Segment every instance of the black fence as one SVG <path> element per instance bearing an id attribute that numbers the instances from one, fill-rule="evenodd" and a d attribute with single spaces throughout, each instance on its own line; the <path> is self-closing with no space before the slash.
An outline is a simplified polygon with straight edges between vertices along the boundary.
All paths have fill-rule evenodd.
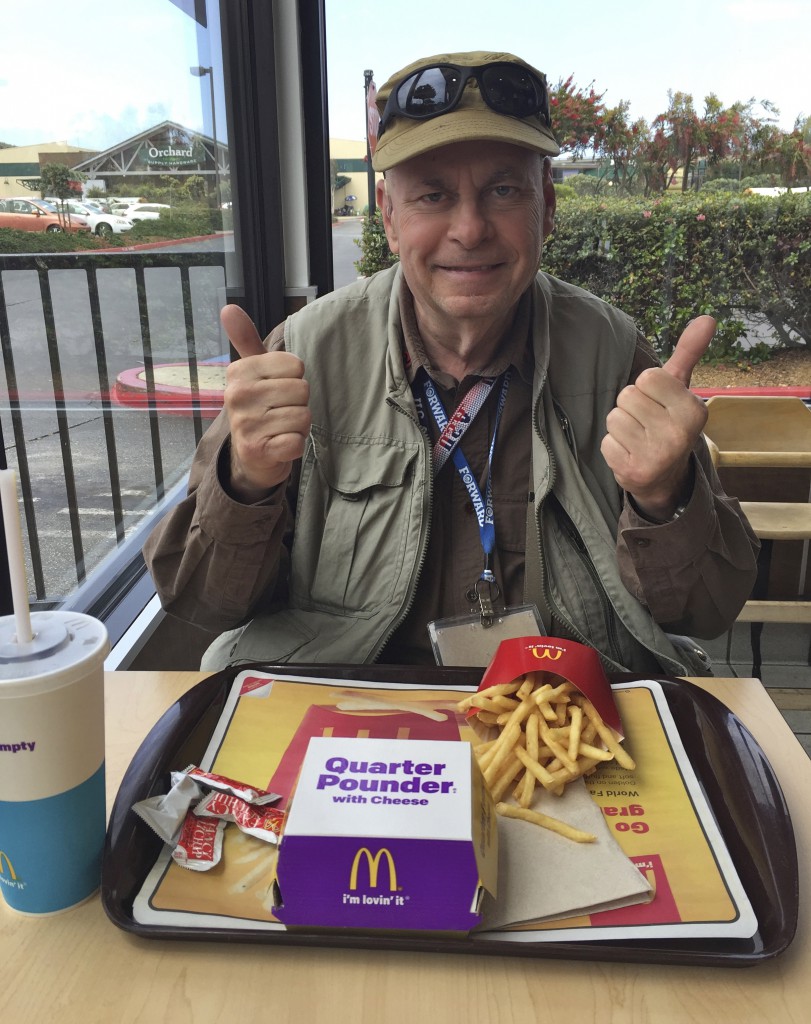
<path id="1" fill-rule="evenodd" d="M 109 334 L 115 315 L 102 309 L 98 275 L 109 270 L 128 270 L 127 286 L 138 336 L 132 356 L 139 365 L 145 383 L 141 416 L 147 416 L 154 503 L 158 508 L 167 491 L 162 436 L 166 413 L 156 383 L 156 358 L 153 342 L 156 314 L 149 301 L 147 277 L 151 271 L 172 270 L 179 274 L 179 293 L 176 303 L 177 334 L 183 334 L 180 359 L 186 363 L 189 393 L 185 411 L 193 425 L 193 440 L 189 438 L 188 456 L 203 434 L 205 418 L 213 413 L 201 393 L 199 374 L 200 357 L 195 327 L 195 306 L 200 321 L 199 300 L 193 300 L 192 275 L 201 268 L 223 268 L 222 288 L 225 280 L 223 252 L 168 253 L 124 252 L 107 254 L 21 255 L 0 256 L 0 340 L 8 399 L 0 417 L 0 468 L 7 467 L 7 453 L 13 448 L 22 496 L 33 586 L 32 607 L 47 608 L 63 602 L 65 595 L 49 595 L 43 568 L 43 541 L 39 534 L 35 505 L 37 482 L 24 426 L 24 405 L 32 400 L 20 392 L 18 366 L 27 356 L 18 339 L 16 352 L 6 290 L 14 271 L 28 271 L 29 304 L 39 337 L 43 334 L 47 349 L 47 372 L 40 373 L 36 400 L 54 416 L 60 452 L 77 588 L 87 579 L 86 550 L 77 486 L 77 456 L 68 418 L 82 408 L 82 398 L 71 397 L 65 385 L 66 370 L 77 357 L 62 351 L 59 319 L 55 314 L 52 286 L 54 271 L 79 271 L 69 278 L 71 292 L 78 288 L 85 320 L 93 334 L 87 341 L 87 361 L 94 353 L 93 384 L 93 408 L 100 413 L 103 430 L 103 458 L 109 483 L 114 538 L 110 542 L 111 550 L 124 545 L 126 534 L 121 480 L 122 450 L 114 429 L 114 415 L 123 410 L 116 398 L 116 376 L 110 372 L 105 326 Z M 0 614 L 11 612 L 6 566 L 0 564 Z M 5 544 L 0 530 L 0 563 L 6 560 Z M 211 319 L 211 308 L 203 311 L 207 325 Z M 35 274 L 39 289 L 34 288 L 30 273 Z M 4 437 L 3 420 L 12 434 Z"/>

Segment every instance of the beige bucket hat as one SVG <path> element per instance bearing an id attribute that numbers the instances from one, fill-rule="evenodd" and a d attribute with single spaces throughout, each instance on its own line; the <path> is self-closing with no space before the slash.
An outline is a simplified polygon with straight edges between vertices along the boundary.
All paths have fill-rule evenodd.
<path id="1" fill-rule="evenodd" d="M 485 102 L 475 79 L 471 78 L 466 84 L 457 105 L 450 111 L 420 120 L 395 114 L 379 135 L 372 162 L 374 170 L 384 171 L 425 152 L 452 143 L 474 140 L 507 142 L 551 156 L 559 155 L 560 150 L 544 112 L 522 118 L 499 113 Z M 442 54 L 420 59 L 392 75 L 378 91 L 376 101 L 382 118 L 391 94 L 408 78 L 421 70 L 437 65 L 448 64 L 466 68 L 504 62 L 518 65 L 533 73 L 546 87 L 546 75 L 513 54 L 475 51 L 462 53 Z"/>

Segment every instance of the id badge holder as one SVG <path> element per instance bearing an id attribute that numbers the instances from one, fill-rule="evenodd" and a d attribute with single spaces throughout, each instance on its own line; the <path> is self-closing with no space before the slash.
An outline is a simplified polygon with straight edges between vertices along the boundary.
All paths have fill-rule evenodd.
<path id="1" fill-rule="evenodd" d="M 467 666 L 486 667 L 492 659 L 501 641 L 528 636 L 541 636 L 546 635 L 538 609 L 533 603 L 504 609 L 494 614 L 488 625 L 484 625 L 482 613 L 431 621 L 427 624 L 435 660 L 439 666 Z"/>

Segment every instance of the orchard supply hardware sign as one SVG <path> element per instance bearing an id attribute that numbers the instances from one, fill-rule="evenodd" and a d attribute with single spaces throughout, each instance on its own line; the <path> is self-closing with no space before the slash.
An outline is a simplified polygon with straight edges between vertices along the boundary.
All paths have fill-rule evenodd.
<path id="1" fill-rule="evenodd" d="M 173 139 L 151 140 L 144 142 L 141 147 L 141 156 L 145 163 L 151 166 L 163 166 L 170 167 L 199 165 L 205 161 L 205 153 L 201 144 L 187 137 Z"/>

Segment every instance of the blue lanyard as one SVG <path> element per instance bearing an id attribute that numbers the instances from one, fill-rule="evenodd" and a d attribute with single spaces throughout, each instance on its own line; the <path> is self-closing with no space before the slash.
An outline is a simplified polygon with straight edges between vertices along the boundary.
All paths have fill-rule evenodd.
<path id="1" fill-rule="evenodd" d="M 482 378 L 465 397 L 449 420 L 428 374 L 422 369 L 415 382 L 415 404 L 421 425 L 427 429 L 428 425 L 424 405 L 416 391 L 416 387 L 420 383 L 428 406 L 440 432 L 440 437 L 433 449 L 433 464 L 434 476 L 441 469 L 448 457 L 452 458 L 471 500 L 477 519 L 484 556 L 484 566 L 480 579 L 486 583 L 496 584 L 495 576 L 491 568 L 491 560 L 495 545 L 495 531 L 492 489 L 492 464 L 497 434 L 508 391 L 511 373 L 509 368 L 503 375 L 492 437 L 489 448 L 485 494 L 484 498 L 460 446 L 461 439 L 495 383 L 496 378 Z"/>

